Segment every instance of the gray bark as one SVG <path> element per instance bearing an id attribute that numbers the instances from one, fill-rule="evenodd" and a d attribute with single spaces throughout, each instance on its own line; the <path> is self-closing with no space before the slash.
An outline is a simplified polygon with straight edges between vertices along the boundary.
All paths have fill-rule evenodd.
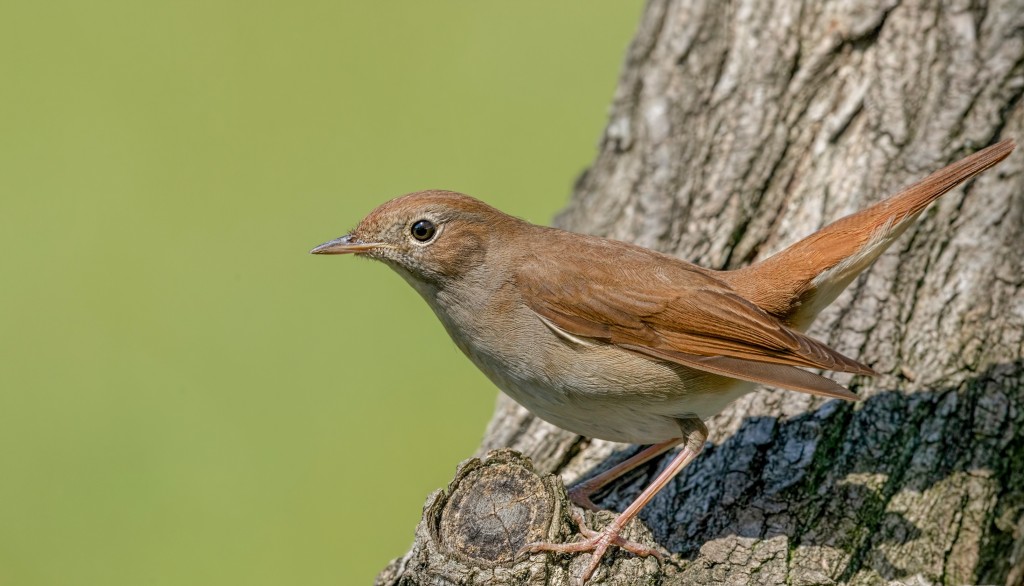
<path id="1" fill-rule="evenodd" d="M 663 564 L 612 549 L 592 583 L 1022 584 L 1024 577 L 1024 158 L 1019 151 L 995 169 L 941 199 L 820 318 L 809 333 L 882 372 L 875 380 L 845 379 L 865 400 L 853 406 L 777 390 L 759 390 L 708 422 L 712 443 L 629 527 L 629 537 L 659 548 L 669 557 Z M 648 5 L 629 51 L 597 159 L 576 185 L 571 202 L 555 221 L 559 227 L 640 243 L 710 267 L 733 268 L 752 262 L 942 166 L 1003 137 L 1024 138 L 1024 0 L 794 2 L 785 0 L 654 0 Z M 640 448 L 578 437 L 540 421 L 502 397 L 477 458 L 462 465 L 452 486 L 429 497 L 411 551 L 382 572 L 378 584 L 563 584 L 588 561 L 588 555 L 513 557 L 520 545 L 539 539 L 570 540 L 575 537 L 562 486 L 611 466 Z M 664 457 L 626 476 L 596 500 L 608 510 L 590 518 L 599 527 L 636 497 L 665 461 Z"/>

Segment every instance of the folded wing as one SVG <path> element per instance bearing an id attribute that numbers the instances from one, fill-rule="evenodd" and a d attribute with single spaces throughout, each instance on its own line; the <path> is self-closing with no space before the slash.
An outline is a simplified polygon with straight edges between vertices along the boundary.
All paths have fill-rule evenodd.
<path id="1" fill-rule="evenodd" d="M 574 247 L 574 262 L 558 262 L 558 255 L 528 257 L 517 272 L 516 281 L 528 306 L 549 325 L 573 337 L 582 337 L 615 345 L 650 357 L 725 376 L 810 393 L 852 400 L 857 396 L 830 379 L 800 369 L 806 367 L 862 374 L 875 374 L 868 366 L 841 354 L 823 344 L 796 331 L 743 298 L 722 281 L 697 266 L 638 247 L 587 238 L 592 247 L 584 247 L 586 259 L 580 259 L 580 246 Z M 624 246 L 613 255 L 606 248 Z M 620 261 L 613 264 L 603 259 L 612 257 Z M 645 283 L 641 289 L 630 285 L 638 282 Z"/>

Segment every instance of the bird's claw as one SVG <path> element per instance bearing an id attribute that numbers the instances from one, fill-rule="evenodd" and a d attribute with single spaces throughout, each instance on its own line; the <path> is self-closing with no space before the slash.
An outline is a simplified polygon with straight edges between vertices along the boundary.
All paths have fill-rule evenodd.
<path id="1" fill-rule="evenodd" d="M 593 491 L 589 490 L 584 484 L 579 484 L 568 490 L 568 497 L 572 503 L 582 508 L 595 512 L 600 510 L 593 502 L 590 498 Z"/>
<path id="2" fill-rule="evenodd" d="M 564 553 L 575 553 L 592 552 L 592 558 L 580 579 L 581 584 L 585 583 L 593 574 L 596 570 L 608 548 L 613 545 L 639 556 L 644 557 L 652 556 L 661 561 L 663 556 L 658 550 L 623 538 L 620 534 L 623 528 L 614 521 L 600 531 L 596 531 L 588 527 L 580 511 L 572 510 L 572 516 L 585 540 L 568 543 L 553 543 L 541 542 L 528 544 L 521 549 L 519 553 L 537 553 L 541 552 Z"/>

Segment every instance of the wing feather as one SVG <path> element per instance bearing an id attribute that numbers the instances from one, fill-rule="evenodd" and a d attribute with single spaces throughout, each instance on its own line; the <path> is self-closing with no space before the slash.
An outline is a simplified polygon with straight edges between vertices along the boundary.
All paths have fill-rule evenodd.
<path id="1" fill-rule="evenodd" d="M 662 351 L 624 344 L 623 347 L 644 354 L 712 373 L 757 383 L 800 391 L 820 396 L 857 401 L 859 397 L 831 379 L 791 366 L 742 360 L 723 356 L 698 356 L 677 352 Z"/>
<path id="2" fill-rule="evenodd" d="M 588 253 L 575 248 L 573 262 L 560 262 L 559 255 L 528 256 L 518 269 L 515 278 L 527 305 L 549 325 L 559 328 L 569 335 L 614 344 L 635 352 L 725 376 L 848 400 L 857 397 L 833 381 L 798 368 L 805 367 L 872 375 L 874 370 L 789 327 L 738 294 L 710 271 L 642 248 L 592 238 L 596 251 Z M 621 245 L 614 255 L 606 254 L 608 246 Z M 619 259 L 615 264 L 605 259 L 611 257 Z"/>

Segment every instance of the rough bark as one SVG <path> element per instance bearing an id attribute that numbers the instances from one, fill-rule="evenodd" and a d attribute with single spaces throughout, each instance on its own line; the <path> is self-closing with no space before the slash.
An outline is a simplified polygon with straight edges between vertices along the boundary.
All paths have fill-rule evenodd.
<path id="1" fill-rule="evenodd" d="M 596 574 L 594 584 L 849 583 L 1021 584 L 1024 580 L 1024 160 L 1019 151 L 994 170 L 943 198 L 821 317 L 809 333 L 882 372 L 876 379 L 848 381 L 865 400 L 855 406 L 777 390 L 759 390 L 709 421 L 711 445 L 631 524 L 629 537 L 660 548 L 669 556 L 663 564 L 614 550 Z M 628 56 L 596 162 L 577 182 L 571 202 L 555 221 L 559 227 L 637 242 L 710 267 L 733 268 L 752 262 L 942 166 L 1003 137 L 1024 138 L 1024 0 L 794 2 L 787 0 L 654 0 L 648 5 Z M 528 540 L 575 538 L 560 479 L 568 483 L 619 462 L 639 448 L 578 437 L 540 421 L 502 397 L 479 454 L 504 446 L 527 455 L 533 465 L 509 450 L 464 463 L 451 487 L 430 496 L 411 551 L 384 570 L 378 584 L 565 584 L 589 556 L 512 556 Z M 664 458 L 617 482 L 596 501 L 611 512 L 623 509 L 655 475 Z M 592 519 L 598 527 L 613 515 L 604 511 Z"/>

